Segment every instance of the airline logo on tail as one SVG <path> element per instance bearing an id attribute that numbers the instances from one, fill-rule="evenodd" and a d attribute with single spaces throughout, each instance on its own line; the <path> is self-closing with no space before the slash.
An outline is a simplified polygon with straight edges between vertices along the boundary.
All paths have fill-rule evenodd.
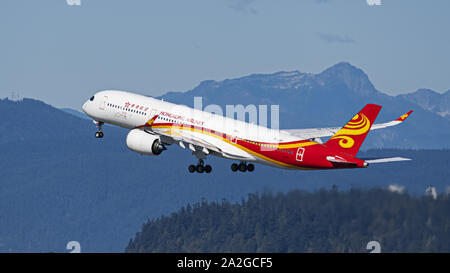
<path id="1" fill-rule="evenodd" d="M 355 115 L 352 119 L 331 138 L 329 139 L 339 139 L 339 146 L 346 149 L 350 148 L 354 146 L 355 142 L 354 138 L 351 136 L 357 136 L 365 134 L 370 130 L 371 124 L 370 120 L 363 114 L 361 113 Z"/>
<path id="2" fill-rule="evenodd" d="M 356 155 L 364 140 L 370 130 L 372 125 L 375 121 L 378 114 L 381 109 L 381 106 L 373 104 L 368 104 L 357 114 L 343 127 L 324 144 L 328 147 L 335 150 L 343 152 L 352 156 Z"/>

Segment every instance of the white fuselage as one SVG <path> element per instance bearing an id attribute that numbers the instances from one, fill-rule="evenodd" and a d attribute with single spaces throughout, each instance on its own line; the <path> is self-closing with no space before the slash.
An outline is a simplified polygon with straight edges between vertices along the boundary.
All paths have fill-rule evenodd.
<path id="1" fill-rule="evenodd" d="M 233 119 L 191 108 L 184 105 L 179 105 L 137 94 L 121 91 L 102 91 L 95 94 L 92 100 L 88 100 L 82 107 L 84 112 L 95 120 L 115 125 L 129 129 L 133 129 L 145 124 L 154 116 L 158 115 L 156 122 L 160 124 L 180 124 L 186 126 L 193 126 L 199 130 L 184 131 L 172 126 L 158 126 L 151 131 L 161 136 L 161 140 L 167 144 L 178 144 L 182 147 L 191 148 L 194 152 L 198 147 L 189 146 L 190 139 L 203 143 L 205 147 L 217 147 L 217 149 L 208 149 L 208 154 L 226 158 L 257 162 L 278 167 L 280 166 L 257 156 L 245 150 L 237 148 L 233 143 L 237 139 L 241 139 L 263 143 L 283 143 L 300 140 L 299 138 L 280 131 Z M 214 136 L 214 134 L 226 134 L 228 141 Z"/>

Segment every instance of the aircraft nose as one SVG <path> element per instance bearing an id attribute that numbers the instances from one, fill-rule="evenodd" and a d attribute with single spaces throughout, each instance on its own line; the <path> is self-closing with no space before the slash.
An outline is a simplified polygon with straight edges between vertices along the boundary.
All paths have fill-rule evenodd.
<path id="1" fill-rule="evenodd" d="M 88 114 L 87 111 L 87 107 L 88 101 L 87 101 L 83 104 L 82 109 L 86 114 Z"/>

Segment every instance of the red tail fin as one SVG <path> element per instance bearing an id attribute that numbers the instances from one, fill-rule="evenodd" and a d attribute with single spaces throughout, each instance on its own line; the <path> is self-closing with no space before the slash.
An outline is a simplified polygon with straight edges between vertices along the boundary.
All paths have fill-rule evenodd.
<path id="1" fill-rule="evenodd" d="M 357 114 L 343 127 L 333 136 L 328 140 L 325 144 L 328 148 L 343 152 L 348 154 L 352 156 L 356 155 L 369 131 L 376 118 L 378 114 L 381 109 L 381 106 L 373 104 L 368 104 Z"/>

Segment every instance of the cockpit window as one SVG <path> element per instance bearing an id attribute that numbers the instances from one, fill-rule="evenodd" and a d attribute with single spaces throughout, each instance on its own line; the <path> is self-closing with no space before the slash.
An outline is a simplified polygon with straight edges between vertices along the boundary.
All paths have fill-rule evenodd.
<path id="1" fill-rule="evenodd" d="M 94 100 L 94 96 L 93 95 L 90 99 L 90 101 L 93 101 Z"/>

